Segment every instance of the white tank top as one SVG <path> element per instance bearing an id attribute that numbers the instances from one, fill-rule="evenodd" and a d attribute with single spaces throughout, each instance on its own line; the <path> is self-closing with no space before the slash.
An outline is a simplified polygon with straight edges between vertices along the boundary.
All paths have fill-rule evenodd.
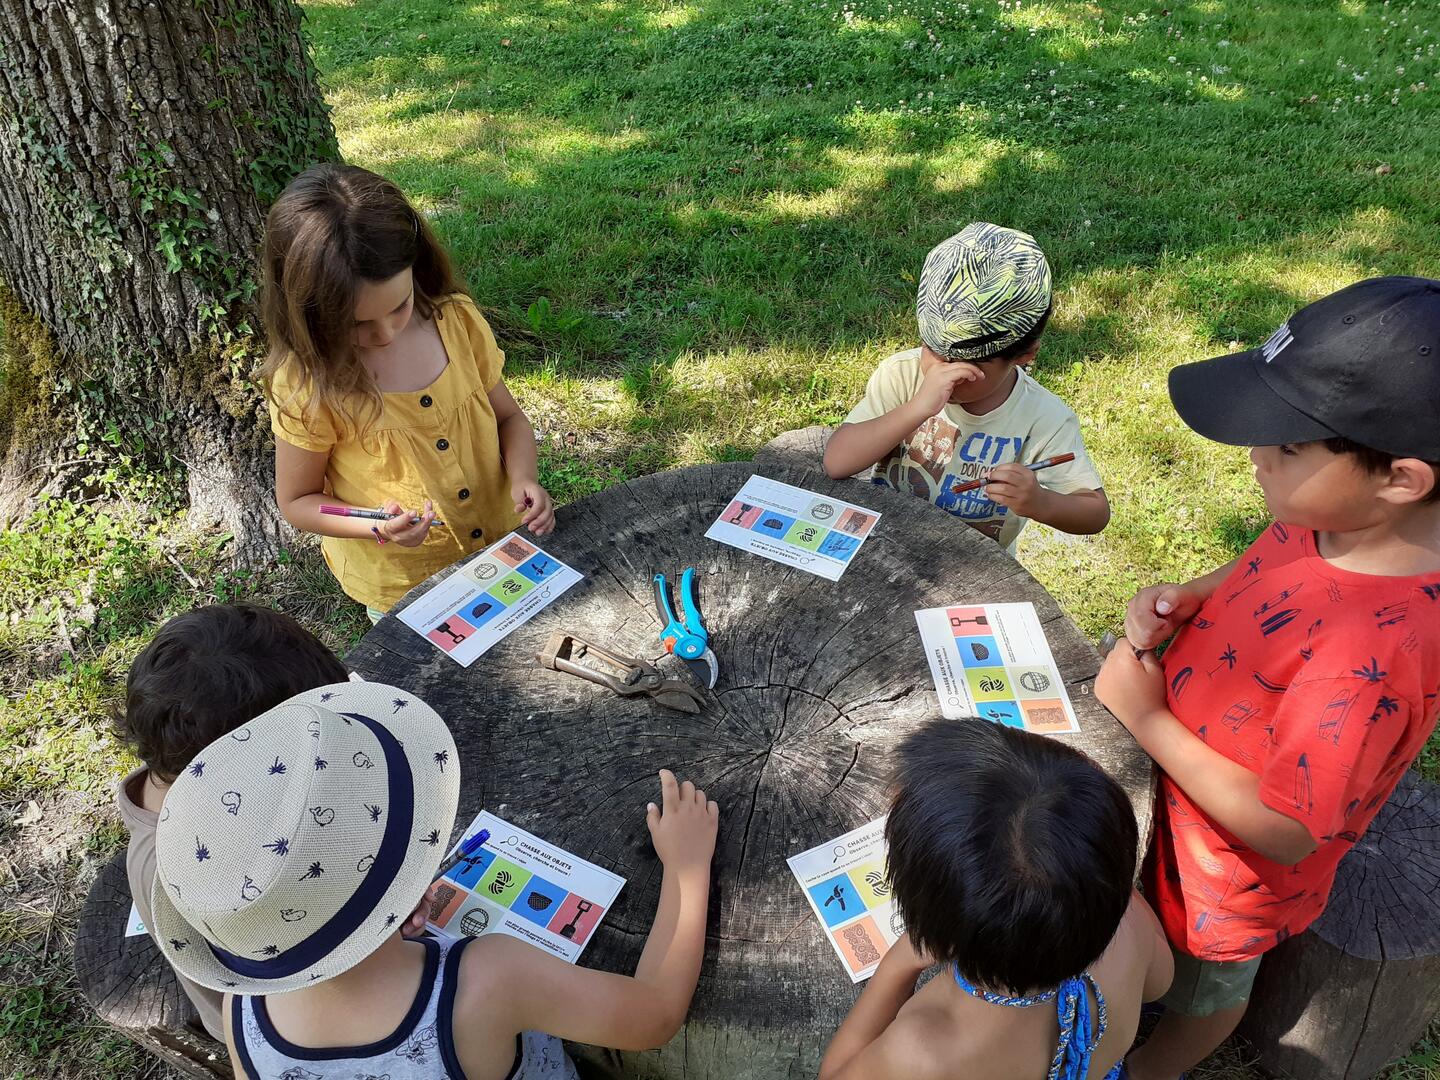
<path id="1" fill-rule="evenodd" d="M 398 1027 L 384 1039 L 364 1046 L 313 1048 L 298 1046 L 279 1035 L 269 1017 L 264 996 L 235 996 L 232 1001 L 232 1033 L 240 1062 L 250 1080 L 467 1080 L 453 1046 L 452 1016 L 460 958 L 470 938 L 447 944 L 428 938 L 422 939 L 427 951 L 423 975 L 412 1006 Z M 515 1061 L 505 1080 L 579 1080 L 559 1038 L 541 1033 L 524 1032 L 518 1037 Z"/>

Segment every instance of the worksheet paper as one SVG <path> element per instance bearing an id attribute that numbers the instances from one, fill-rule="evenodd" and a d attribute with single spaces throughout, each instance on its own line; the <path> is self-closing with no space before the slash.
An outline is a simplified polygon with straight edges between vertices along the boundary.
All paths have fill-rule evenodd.
<path id="1" fill-rule="evenodd" d="M 794 566 L 832 581 L 839 579 L 881 516 L 878 512 L 753 474 L 728 506 L 706 532 L 706 537 L 780 563 Z"/>
<path id="2" fill-rule="evenodd" d="M 511 632 L 553 602 L 563 592 L 582 579 L 583 575 L 513 532 L 479 554 L 397 614 L 399 619 L 463 666 L 468 666 Z"/>
<path id="3" fill-rule="evenodd" d="M 786 860 L 854 984 L 870 977 L 891 945 L 904 933 L 905 926 L 892 898 L 886 871 L 885 817 Z"/>
<path id="4" fill-rule="evenodd" d="M 148 931 L 139 914 L 136 904 L 132 902 L 124 934 L 125 937 L 133 937 L 146 935 Z"/>
<path id="5" fill-rule="evenodd" d="M 1081 730 L 1032 603 L 974 605 L 920 610 L 915 615 L 944 716 L 948 718 L 975 716 L 1042 734 L 1072 733 Z"/>
<path id="6" fill-rule="evenodd" d="M 485 844 L 446 873 L 431 906 L 426 927 L 448 940 L 499 932 L 525 941 L 575 964 L 594 930 L 625 884 L 625 879 L 556 846 L 483 810 L 472 822 L 463 836 L 472 837 L 482 828 L 491 832 Z"/>

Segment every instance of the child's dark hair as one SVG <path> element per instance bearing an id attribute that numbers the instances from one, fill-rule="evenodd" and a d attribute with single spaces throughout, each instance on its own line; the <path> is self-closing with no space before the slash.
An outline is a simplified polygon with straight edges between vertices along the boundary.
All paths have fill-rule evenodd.
<path id="1" fill-rule="evenodd" d="M 1033 327 L 1017 340 L 994 354 L 977 360 L 964 362 L 978 363 L 1011 361 L 1022 356 L 1033 347 L 1043 334 L 1053 311 L 1053 301 Z M 963 362 L 958 360 L 948 360 L 948 362 Z"/>
<path id="2" fill-rule="evenodd" d="M 1357 465 L 1366 472 L 1376 476 L 1388 473 L 1393 463 L 1403 457 L 1410 457 L 1414 455 L 1398 455 L 1370 448 L 1344 437 L 1337 436 L 1323 440 L 1324 445 L 1333 453 L 1347 455 L 1355 459 Z M 1434 482 L 1430 491 L 1422 501 L 1422 505 L 1440 503 L 1440 463 L 1425 462 L 1431 470 Z"/>
<path id="3" fill-rule="evenodd" d="M 298 384 L 310 395 L 302 402 L 275 402 L 285 414 L 304 424 L 309 408 L 322 403 L 336 416 L 356 412 L 367 403 L 377 416 L 382 402 L 370 375 L 356 355 L 354 313 L 359 284 L 385 281 L 409 268 L 413 271 L 416 314 L 430 319 L 443 297 L 462 291 L 448 256 L 426 222 L 392 181 L 357 166 L 323 163 L 308 168 L 289 183 L 269 211 L 261 259 L 263 278 L 261 305 L 270 351 L 258 377 L 267 390 L 276 372 L 288 362 L 298 365 Z"/>
<path id="4" fill-rule="evenodd" d="M 166 623 L 133 662 L 127 680 L 125 708 L 116 719 L 117 732 L 159 781 L 172 782 L 200 750 L 219 737 L 302 691 L 348 680 L 348 671 L 327 647 L 289 615 L 249 603 L 211 605 L 177 616 Z"/>
<path id="5" fill-rule="evenodd" d="M 1132 806 L 1121 787 L 1085 755 L 1058 741 L 982 720 L 932 721 L 905 739 L 898 748 L 894 797 L 886 828 L 892 891 L 914 945 L 942 963 L 953 963 L 971 983 L 999 992 L 1020 993 L 1051 989 L 1093 965 L 1113 937 L 1131 900 L 1139 836 Z"/>

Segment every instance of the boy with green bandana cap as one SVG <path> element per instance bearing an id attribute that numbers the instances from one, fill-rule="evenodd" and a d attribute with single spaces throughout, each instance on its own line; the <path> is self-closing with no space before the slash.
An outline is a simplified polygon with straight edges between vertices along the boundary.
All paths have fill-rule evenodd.
<path id="1" fill-rule="evenodd" d="M 1099 533 L 1109 521 L 1109 504 L 1086 453 L 1074 412 L 1026 374 L 1052 310 L 1051 273 L 1044 254 L 1030 234 L 978 221 L 934 248 L 925 260 L 916 301 L 921 346 L 887 357 L 870 378 L 865 394 L 831 438 L 823 456 L 827 474 L 838 479 L 874 465 L 873 481 L 925 498 L 1013 551 L 1020 531 L 1031 518 L 1071 534 Z M 1024 466 L 1066 453 L 1075 458 L 1038 474 Z M 957 493 L 957 486 L 987 478 L 985 486 Z"/>

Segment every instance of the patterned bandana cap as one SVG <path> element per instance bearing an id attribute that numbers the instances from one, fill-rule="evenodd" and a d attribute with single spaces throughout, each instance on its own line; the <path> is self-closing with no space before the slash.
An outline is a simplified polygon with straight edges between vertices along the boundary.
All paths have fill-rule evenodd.
<path id="1" fill-rule="evenodd" d="M 984 222 L 976 222 L 936 246 L 927 256 L 921 275 L 917 299 L 919 332 L 923 343 L 940 356 L 950 360 L 977 360 L 992 356 L 1022 338 L 1035 327 L 1051 305 L 1051 273 L 1046 257 L 1030 234 Z"/>
<path id="2" fill-rule="evenodd" d="M 447 849 L 458 801 L 460 764 L 453 738 L 441 718 L 416 697 L 396 687 L 353 681 L 301 693 L 202 749 L 168 792 L 156 830 L 157 875 L 152 895 L 155 934 L 168 960 L 191 980 L 213 989 L 259 995 L 295 989 L 341 974 L 373 952 L 415 908 Z"/>

